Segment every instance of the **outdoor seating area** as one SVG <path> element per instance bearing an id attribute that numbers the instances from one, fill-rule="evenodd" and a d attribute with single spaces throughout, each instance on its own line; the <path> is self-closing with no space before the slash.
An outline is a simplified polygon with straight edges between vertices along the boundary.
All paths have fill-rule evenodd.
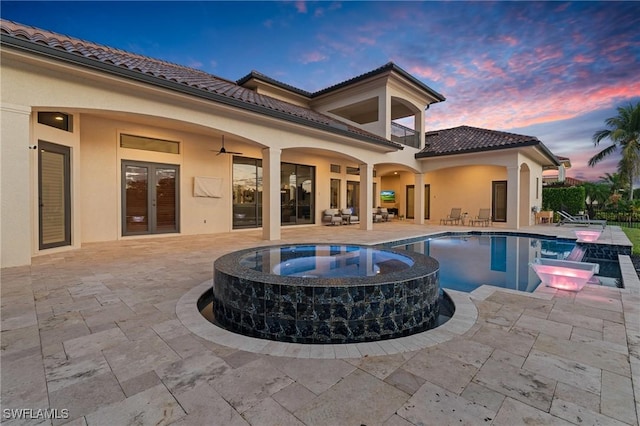
<path id="1" fill-rule="evenodd" d="M 554 211 L 546 210 L 548 211 L 540 211 L 535 213 L 535 224 L 541 224 L 545 223 L 548 224 L 552 224 L 554 221 Z"/>
<path id="2" fill-rule="evenodd" d="M 606 228 L 607 220 L 590 219 L 588 215 L 586 214 L 571 215 L 565 211 L 561 210 L 557 212 L 561 218 L 556 226 L 565 225 L 574 225 L 578 226 L 582 225 L 584 226 L 595 225 L 599 225 Z"/>
<path id="3" fill-rule="evenodd" d="M 443 225 L 451 224 L 452 225 L 457 225 L 461 223 L 462 217 L 462 209 L 460 208 L 452 208 L 450 214 L 445 218 L 440 219 L 440 224 Z"/>
<path id="4" fill-rule="evenodd" d="M 328 225 L 336 226 L 337 225 L 345 225 L 356 224 L 360 223 L 359 217 L 353 214 L 353 210 L 350 208 L 344 208 L 342 209 L 328 209 L 324 210 L 322 218 L 322 222 Z"/>
<path id="5" fill-rule="evenodd" d="M 481 208 L 479 211 L 478 215 L 476 217 L 469 220 L 470 224 L 470 225 L 475 226 L 475 225 L 484 226 L 490 226 L 491 220 L 490 213 L 491 215 L 491 210 L 488 208 Z"/>

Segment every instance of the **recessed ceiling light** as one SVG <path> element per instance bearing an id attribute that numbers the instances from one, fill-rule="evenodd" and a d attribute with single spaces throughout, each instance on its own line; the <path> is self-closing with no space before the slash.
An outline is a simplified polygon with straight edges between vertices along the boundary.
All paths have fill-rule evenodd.
<path id="1" fill-rule="evenodd" d="M 55 116 L 55 120 L 59 121 L 63 121 L 64 119 L 64 117 L 59 115 L 57 116 Z"/>

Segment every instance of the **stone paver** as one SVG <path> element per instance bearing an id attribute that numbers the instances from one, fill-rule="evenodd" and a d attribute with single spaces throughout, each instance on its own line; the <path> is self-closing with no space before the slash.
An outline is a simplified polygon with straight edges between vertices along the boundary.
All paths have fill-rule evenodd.
<path id="1" fill-rule="evenodd" d="M 620 256 L 625 289 L 588 286 L 578 294 L 543 288 L 527 294 L 485 286 L 470 294 L 451 292 L 457 310 L 453 319 L 436 330 L 381 343 L 310 346 L 261 341 L 218 330 L 197 312 L 193 302 L 210 286 L 213 261 L 221 255 L 242 248 L 273 244 L 261 239 L 261 230 L 216 235 L 180 236 L 85 244 L 81 250 L 57 252 L 34 258 L 31 266 L 1 270 L 1 385 L 3 409 L 69 409 L 67 419 L 2 419 L 2 425 L 124 425 L 128 424 L 217 425 L 387 425 L 450 424 L 489 425 L 545 424 L 638 425 L 640 385 L 640 282 L 628 257 Z M 372 232 L 352 227 L 326 227 L 283 228 L 281 243 L 313 242 L 373 244 L 447 230 L 461 231 L 466 227 L 445 227 L 398 222 L 375 224 Z M 533 233 L 573 237 L 573 227 L 539 226 L 530 228 Z M 619 228 L 608 227 L 601 237 L 602 242 L 628 243 Z"/>

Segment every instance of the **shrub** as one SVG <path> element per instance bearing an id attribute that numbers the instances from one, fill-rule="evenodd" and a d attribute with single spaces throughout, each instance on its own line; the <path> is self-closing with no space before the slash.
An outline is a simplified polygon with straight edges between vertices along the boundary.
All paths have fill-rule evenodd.
<path id="1" fill-rule="evenodd" d="M 572 215 L 585 210 L 585 199 L 586 199 L 584 187 L 579 186 L 575 187 L 569 187 L 543 188 L 542 197 L 542 206 L 543 210 L 551 210 L 556 211 L 563 210 Z"/>

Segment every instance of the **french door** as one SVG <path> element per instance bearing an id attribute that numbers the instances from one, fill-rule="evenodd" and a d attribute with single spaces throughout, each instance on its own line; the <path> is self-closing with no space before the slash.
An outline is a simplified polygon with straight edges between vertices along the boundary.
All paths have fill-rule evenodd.
<path id="1" fill-rule="evenodd" d="M 40 141 L 38 145 L 38 175 L 39 227 L 39 249 L 45 249 L 62 246 L 71 245 L 71 198 L 70 193 L 71 189 L 70 166 L 70 148 L 66 146 Z"/>
<path id="2" fill-rule="evenodd" d="M 129 235 L 167 233 L 179 232 L 179 166 L 164 164 L 127 161 L 122 161 L 122 235 Z"/>

